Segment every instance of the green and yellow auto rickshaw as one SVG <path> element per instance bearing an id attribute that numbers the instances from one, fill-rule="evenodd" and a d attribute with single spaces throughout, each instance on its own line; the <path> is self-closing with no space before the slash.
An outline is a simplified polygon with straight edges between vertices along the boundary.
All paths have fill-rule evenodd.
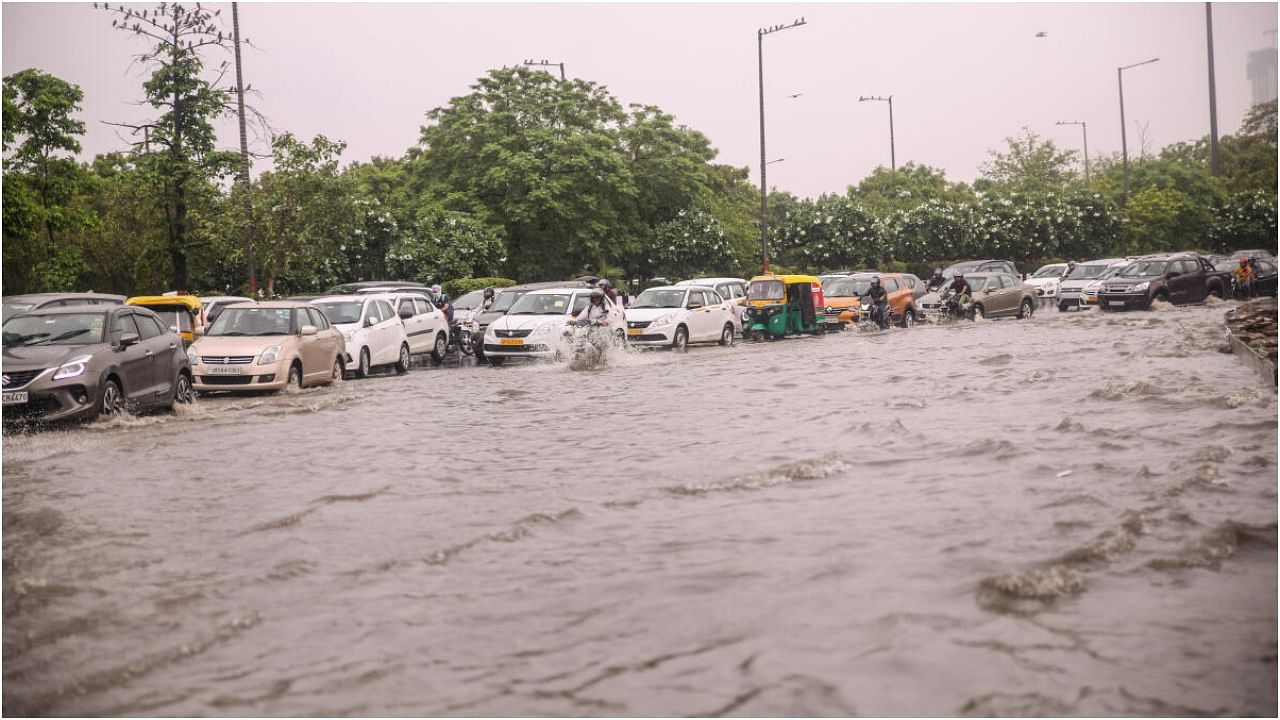
<path id="1" fill-rule="evenodd" d="M 203 307 L 198 297 L 187 295 L 164 295 L 160 296 L 140 296 L 127 298 L 125 304 L 145 307 L 155 312 L 170 329 L 182 337 L 184 347 L 189 346 L 194 340 L 194 330 L 204 326 Z"/>
<path id="2" fill-rule="evenodd" d="M 768 274 L 752 278 L 748 289 L 746 315 L 747 325 L 745 333 L 754 340 L 783 337 L 790 334 L 823 334 L 826 328 L 822 284 L 819 278 L 807 275 L 782 275 Z"/>

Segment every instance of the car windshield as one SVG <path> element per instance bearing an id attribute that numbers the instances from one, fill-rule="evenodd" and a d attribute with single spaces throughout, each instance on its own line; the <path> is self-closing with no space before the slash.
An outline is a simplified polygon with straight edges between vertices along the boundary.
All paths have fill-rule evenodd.
<path id="1" fill-rule="evenodd" d="M 356 301 L 313 302 L 325 315 L 332 324 L 350 324 L 359 322 L 364 302 Z"/>
<path id="2" fill-rule="evenodd" d="M 529 291 L 507 290 L 499 293 L 490 309 L 491 312 L 505 312 L 509 311 L 516 301 L 525 295 Z"/>
<path id="3" fill-rule="evenodd" d="M 1107 265 L 1078 265 L 1067 277 L 1067 279 L 1090 279 L 1102 277 L 1109 269 Z"/>
<path id="4" fill-rule="evenodd" d="M 987 277 L 968 277 L 967 280 L 972 290 L 976 292 L 982 289 L 985 285 L 987 281 Z"/>
<path id="5" fill-rule="evenodd" d="M 11 347 L 42 345 L 84 345 L 102 343 L 105 320 L 105 313 L 77 313 L 73 314 L 32 315 L 15 317 L 3 323 L 3 347 Z"/>
<path id="6" fill-rule="evenodd" d="M 866 279 L 856 280 L 843 278 L 830 281 L 824 286 L 824 295 L 831 297 L 850 297 L 866 295 L 869 291 L 870 287 L 870 280 Z"/>
<path id="7" fill-rule="evenodd" d="M 629 307 L 633 309 L 654 308 L 678 308 L 683 306 L 684 302 L 685 290 L 665 289 L 650 289 L 642 292 Z"/>
<path id="8" fill-rule="evenodd" d="M 782 282 L 778 280 L 761 280 L 752 282 L 749 287 L 748 300 L 782 300 L 784 297 L 784 286 Z"/>
<path id="9" fill-rule="evenodd" d="M 1034 274 L 1031 278 L 1049 278 L 1062 276 L 1062 270 L 1066 267 L 1062 265 L 1049 265 L 1044 267 L 1043 267 Z"/>
<path id="10" fill-rule="evenodd" d="M 14 315 L 32 309 L 35 305 L 32 303 L 3 303 L 2 319 L 7 320 Z"/>
<path id="11" fill-rule="evenodd" d="M 468 293 L 451 302 L 455 310 L 470 310 L 478 308 L 483 298 L 483 290 L 477 290 Z"/>
<path id="12" fill-rule="evenodd" d="M 1126 278 L 1141 277 L 1154 277 L 1163 275 L 1168 263 L 1164 261 L 1137 261 L 1121 269 L 1117 276 Z"/>
<path id="13" fill-rule="evenodd" d="M 513 315 L 555 315 L 565 313 L 569 307 L 571 293 L 566 293 L 526 294 L 513 304 L 508 314 Z"/>
<path id="14" fill-rule="evenodd" d="M 293 308 L 229 308 L 220 315 L 207 331 L 206 336 L 265 336 L 290 334 L 290 321 Z M 335 321 L 330 317 L 331 323 Z"/>

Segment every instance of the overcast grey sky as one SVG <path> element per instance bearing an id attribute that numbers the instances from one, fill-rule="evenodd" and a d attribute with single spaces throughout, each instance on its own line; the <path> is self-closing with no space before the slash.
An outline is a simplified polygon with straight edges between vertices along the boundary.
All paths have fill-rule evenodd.
<path id="1" fill-rule="evenodd" d="M 769 166 L 769 185 L 805 196 L 841 191 L 890 159 L 887 105 L 857 102 L 860 95 L 893 95 L 897 159 L 943 168 L 951 179 L 972 181 L 989 151 L 1025 126 L 1069 149 L 1080 149 L 1080 127 L 1055 127 L 1055 121 L 1085 120 L 1091 156 L 1120 151 L 1116 68 L 1157 56 L 1160 62 L 1124 72 L 1130 156 L 1137 155 L 1141 123 L 1153 148 L 1206 135 L 1209 127 L 1204 3 L 1192 3 L 970 4 L 311 4 L 241 3 L 241 31 L 256 47 L 245 52 L 246 80 L 262 93 L 254 102 L 276 129 L 308 138 L 317 133 L 348 142 L 345 161 L 400 154 L 417 141 L 425 112 L 463 93 L 486 70 L 535 58 L 565 63 L 569 75 L 605 84 L 620 102 L 655 104 L 710 138 L 722 162 L 748 167 L 758 181 L 759 145 L 756 29 L 805 16 L 808 25 L 765 37 L 765 92 L 769 159 L 786 158 Z M 102 123 L 145 118 L 147 109 L 137 107 L 144 71 L 129 61 L 142 42 L 110 27 L 110 16 L 85 4 L 3 4 L 3 73 L 36 67 L 82 86 L 85 156 L 126 147 L 117 130 Z M 1213 4 L 1220 133 L 1236 131 L 1251 101 L 1246 62 L 1247 52 L 1275 45 L 1276 3 Z M 227 148 L 237 147 L 234 122 L 226 122 L 220 137 Z"/>

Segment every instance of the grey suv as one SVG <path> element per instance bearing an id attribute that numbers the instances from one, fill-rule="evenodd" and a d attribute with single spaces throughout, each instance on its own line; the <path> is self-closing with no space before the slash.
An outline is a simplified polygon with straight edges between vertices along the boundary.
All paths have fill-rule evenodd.
<path id="1" fill-rule="evenodd" d="M 1150 255 L 1135 260 L 1104 282 L 1099 294 L 1099 306 L 1103 311 L 1141 309 L 1149 309 L 1155 300 L 1178 304 L 1202 302 L 1210 295 L 1223 298 L 1229 285 L 1228 274 L 1215 269 L 1208 260 L 1193 252 L 1167 255 Z"/>

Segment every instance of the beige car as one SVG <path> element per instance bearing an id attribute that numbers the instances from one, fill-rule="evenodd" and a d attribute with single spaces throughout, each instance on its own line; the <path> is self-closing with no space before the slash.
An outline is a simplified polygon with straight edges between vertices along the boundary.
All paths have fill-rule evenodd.
<path id="1" fill-rule="evenodd" d="M 974 288 L 971 310 L 975 316 L 992 318 L 1003 317 L 1016 317 L 1020 319 L 1031 317 L 1038 303 L 1038 297 L 1034 287 L 1026 284 L 1019 278 L 1011 274 L 995 272 L 985 273 L 966 273 L 965 277 Z"/>
<path id="2" fill-rule="evenodd" d="M 287 301 L 238 304 L 225 308 L 188 351 L 194 378 L 194 389 L 200 392 L 281 390 L 287 386 L 302 387 L 329 383 L 342 378 L 345 367 L 345 342 L 340 332 L 332 326 L 319 308 L 308 303 Z"/>

